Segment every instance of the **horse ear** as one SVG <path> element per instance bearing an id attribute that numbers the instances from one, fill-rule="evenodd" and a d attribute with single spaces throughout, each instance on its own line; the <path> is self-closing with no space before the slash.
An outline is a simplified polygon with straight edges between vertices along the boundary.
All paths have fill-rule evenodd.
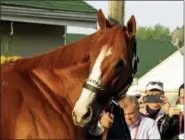
<path id="1" fill-rule="evenodd" d="M 106 28 L 111 27 L 111 24 L 110 23 L 106 18 L 103 13 L 101 9 L 98 11 L 98 22 L 100 29 L 108 29 Z"/>
<path id="2" fill-rule="evenodd" d="M 132 15 L 127 23 L 128 36 L 130 39 L 135 36 L 136 30 L 136 21 L 134 16 Z"/>

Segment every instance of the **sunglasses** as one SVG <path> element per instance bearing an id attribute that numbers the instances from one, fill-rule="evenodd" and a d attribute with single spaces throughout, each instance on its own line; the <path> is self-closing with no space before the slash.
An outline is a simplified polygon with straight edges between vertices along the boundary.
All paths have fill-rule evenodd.
<path id="1" fill-rule="evenodd" d="M 152 81 L 148 83 L 147 86 L 150 85 L 160 85 L 158 86 L 163 87 L 163 83 L 162 82 L 158 82 Z"/>

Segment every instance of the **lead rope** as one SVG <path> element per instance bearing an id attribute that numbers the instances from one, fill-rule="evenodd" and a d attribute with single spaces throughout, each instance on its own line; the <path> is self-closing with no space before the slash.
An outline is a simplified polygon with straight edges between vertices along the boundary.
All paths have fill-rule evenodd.
<path id="1" fill-rule="evenodd" d="M 136 126 L 135 135 L 134 136 L 134 140 L 136 139 L 139 131 L 139 126 L 141 122 L 141 114 L 139 117 L 139 120 Z"/>

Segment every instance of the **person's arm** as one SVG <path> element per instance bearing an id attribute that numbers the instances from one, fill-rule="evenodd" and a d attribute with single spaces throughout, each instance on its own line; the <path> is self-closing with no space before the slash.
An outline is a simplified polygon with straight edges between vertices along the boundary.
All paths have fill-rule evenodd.
<path id="1" fill-rule="evenodd" d="M 98 121 L 97 125 L 92 129 L 89 129 L 89 133 L 94 136 L 99 136 L 103 134 L 105 128 L 101 125 L 99 121 Z"/>
<path id="2" fill-rule="evenodd" d="M 173 122 L 173 118 L 168 115 L 165 115 L 165 116 L 159 127 L 161 135 L 162 134 L 163 134 L 167 132 L 170 128 L 171 127 L 172 127 Z"/>
<path id="3" fill-rule="evenodd" d="M 171 106 L 169 110 L 169 113 L 166 115 L 165 116 L 159 128 L 160 128 L 160 133 L 163 134 L 167 132 L 167 131 L 175 126 L 178 126 L 178 119 L 177 119 L 173 116 L 178 115 L 179 115 L 180 111 L 177 107 L 176 109 L 176 106 Z"/>
<path id="4" fill-rule="evenodd" d="M 161 136 L 157 125 L 154 121 L 154 123 L 150 129 L 148 131 L 148 139 L 161 139 Z"/>

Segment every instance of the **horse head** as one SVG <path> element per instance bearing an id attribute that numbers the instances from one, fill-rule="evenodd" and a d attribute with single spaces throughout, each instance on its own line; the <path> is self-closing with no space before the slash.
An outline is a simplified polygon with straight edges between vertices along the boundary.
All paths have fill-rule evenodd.
<path id="1" fill-rule="evenodd" d="M 106 19 L 101 10 L 98 10 L 98 23 L 100 28 L 97 32 L 101 34 L 98 38 L 94 39 L 94 43 L 89 55 L 90 66 L 89 67 L 89 75 L 85 82 L 84 82 L 81 94 L 78 100 L 75 105 L 72 113 L 74 124 L 83 127 L 90 122 L 95 118 L 97 118 L 99 114 L 101 109 L 107 105 L 109 101 L 113 98 L 118 98 L 122 95 L 126 93 L 125 91 L 130 85 L 132 81 L 133 77 L 133 68 L 132 61 L 134 60 L 136 61 L 135 57 L 136 45 L 135 38 L 136 28 L 136 24 L 134 16 L 131 16 L 130 20 L 127 22 L 127 26 L 122 26 L 118 24 L 113 25 Z"/>

